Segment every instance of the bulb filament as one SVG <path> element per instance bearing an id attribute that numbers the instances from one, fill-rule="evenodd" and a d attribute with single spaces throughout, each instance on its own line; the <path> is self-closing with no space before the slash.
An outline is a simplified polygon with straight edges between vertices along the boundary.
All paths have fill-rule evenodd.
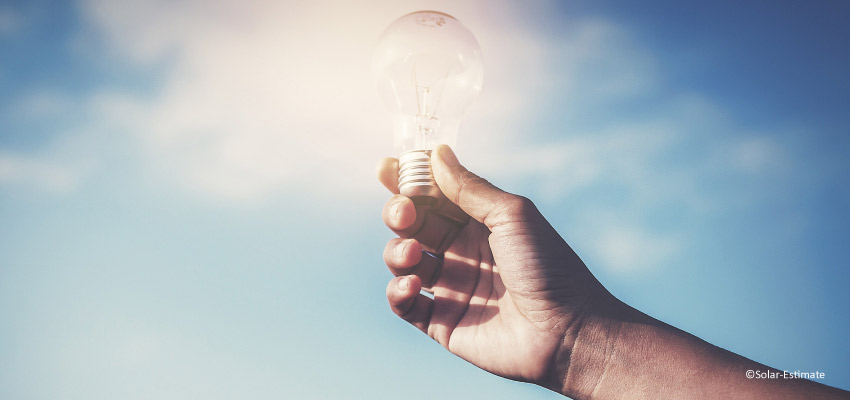
<path id="1" fill-rule="evenodd" d="M 431 106 L 433 93 L 431 88 L 446 80 L 448 76 L 448 73 L 430 84 L 431 85 L 420 84 L 417 78 L 416 71 L 416 65 L 411 65 L 413 84 L 416 90 L 417 104 L 417 123 L 419 136 L 416 140 L 422 142 L 417 144 L 422 148 L 429 148 L 436 144 L 436 132 L 441 122 L 435 117 L 445 85 L 439 85 L 440 93 L 436 95 L 436 101 L 433 101 L 433 106 Z"/>

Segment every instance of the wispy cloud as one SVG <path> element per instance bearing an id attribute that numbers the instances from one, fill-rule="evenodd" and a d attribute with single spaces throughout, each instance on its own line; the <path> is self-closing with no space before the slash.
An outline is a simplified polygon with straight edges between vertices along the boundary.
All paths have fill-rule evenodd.
<path id="1" fill-rule="evenodd" d="M 246 4 L 239 2 L 208 3 L 189 1 L 167 6 L 91 0 L 83 3 L 83 13 L 95 33 L 111 52 L 139 65 L 166 65 L 157 91 L 148 99 L 118 91 L 107 96 L 134 107 L 133 123 L 146 158 L 168 179 L 175 179 L 201 192 L 236 201 L 257 201 L 298 188 L 308 190 L 314 196 L 346 194 L 352 196 L 371 192 L 373 163 L 391 152 L 390 120 L 379 101 L 369 74 L 372 48 L 382 29 L 396 17 L 419 8 L 434 8 L 434 3 L 399 5 L 388 1 L 371 13 L 346 2 L 304 3 L 294 6 L 262 2 Z M 535 38 L 502 29 L 521 8 L 504 3 L 485 13 L 479 4 L 457 5 L 446 2 L 444 10 L 455 14 L 475 30 L 485 50 L 488 66 L 488 98 L 479 109 L 491 109 L 482 114 L 515 118 L 529 108 L 521 103 L 529 86 L 542 87 L 545 81 L 525 78 L 518 86 L 514 78 L 523 67 L 533 70 L 541 65 L 545 51 Z M 526 64 L 516 63 L 518 52 Z"/>
<path id="2" fill-rule="evenodd" d="M 609 227 L 594 235 L 591 249 L 603 264 L 601 264 L 619 275 L 629 276 L 635 273 L 640 273 L 655 269 L 664 264 L 682 250 L 683 240 L 672 235 L 661 235 L 636 227 L 624 226 L 620 223 Z"/>
<path id="3" fill-rule="evenodd" d="M 474 165 L 541 202 L 552 205 L 571 204 L 570 228 L 589 257 L 615 275 L 630 276 L 669 262 L 685 254 L 692 236 L 686 224 L 660 224 L 656 217 L 666 209 L 680 210 L 694 220 L 708 219 L 758 203 L 776 192 L 757 190 L 777 181 L 799 179 L 790 166 L 800 163 L 789 149 L 788 132 L 755 131 L 737 120 L 721 106 L 705 96 L 669 85 L 650 49 L 631 38 L 629 32 L 602 19 L 576 20 L 570 28 L 539 38 L 539 45 L 551 51 L 542 54 L 541 69 L 535 71 L 536 78 L 550 85 L 523 88 L 524 101 L 544 108 L 540 113 L 525 110 L 508 130 L 499 126 L 498 117 L 475 120 L 477 132 L 494 132 L 497 140 L 474 141 L 487 150 L 468 153 Z M 570 200 L 583 193 L 591 193 L 589 202 L 580 203 Z M 599 201 L 604 203 L 609 212 L 600 211 Z"/>
<path id="4" fill-rule="evenodd" d="M 368 12 L 346 2 L 303 3 L 296 6 L 262 2 L 220 2 L 213 5 L 195 0 L 165 4 L 87 0 L 79 4 L 85 27 L 68 45 L 78 48 L 81 58 L 92 52 L 110 54 L 113 59 L 137 69 L 154 71 L 153 87 L 141 93 L 107 85 L 73 102 L 91 121 L 79 131 L 127 133 L 148 171 L 198 193 L 237 202 L 263 201 L 294 190 L 307 190 L 311 196 L 357 196 L 371 192 L 373 165 L 378 158 L 391 154 L 390 118 L 379 102 L 370 74 L 371 49 L 382 29 L 401 14 L 423 8 L 439 8 L 454 14 L 475 31 L 484 50 L 487 67 L 485 90 L 469 119 L 473 121 L 487 121 L 486 141 L 497 143 L 536 110 L 531 100 L 567 76 L 530 73 L 551 68 L 553 52 L 547 46 L 557 43 L 527 31 L 516 16 L 546 14 L 545 7 L 530 9 L 505 2 L 491 5 L 423 2 L 401 5 L 389 1 Z M 61 97 L 35 92 L 17 101 L 19 108 L 43 114 L 55 113 L 67 105 Z"/>
<path id="5" fill-rule="evenodd" d="M 0 37 L 11 34 L 17 31 L 23 24 L 23 16 L 11 9 L 5 8 L 7 7 L 0 6 Z"/>
<path id="6" fill-rule="evenodd" d="M 605 245 L 594 249 L 614 268 L 630 259 L 663 259 L 685 245 L 672 239 L 682 234 L 650 230 L 645 218 L 652 210 L 678 203 L 696 213 L 711 212 L 726 200 L 704 183 L 737 176 L 766 177 L 790 161 L 782 143 L 768 133 L 752 133 L 706 97 L 667 87 L 655 55 L 623 28 L 603 19 L 577 19 L 556 30 L 534 30 L 526 23 L 550 11 L 546 6 L 524 7 L 509 3 L 382 3 L 369 12 L 347 2 L 304 2 L 297 5 L 262 2 L 122 2 L 87 0 L 79 5 L 86 27 L 69 45 L 88 43 L 87 51 L 105 52 L 138 70 L 151 69 L 154 83 L 144 94 L 106 85 L 74 103 L 54 93 L 34 93 L 18 101 L 21 110 L 49 115 L 72 104 L 91 119 L 77 131 L 89 136 L 119 134 L 130 143 L 146 172 L 200 195 L 238 203 L 261 202 L 298 191 L 315 198 L 356 197 L 373 192 L 373 163 L 390 152 L 390 119 L 379 103 L 369 72 L 372 47 L 384 26 L 403 13 L 422 8 L 439 8 L 456 15 L 476 33 L 485 54 L 485 87 L 462 129 L 460 155 L 481 172 L 520 185 L 541 202 L 558 203 L 583 190 L 617 188 L 623 195 L 614 206 L 629 212 L 630 220 L 612 219 L 588 224 Z M 73 188 L 84 168 L 67 168 L 55 161 L 6 152 L 3 173 L 5 183 L 33 180 L 54 188 Z M 644 113 L 626 112 L 637 104 L 651 104 Z M 88 155 L 110 150 L 94 148 Z"/>
<path id="7" fill-rule="evenodd" d="M 59 160 L 51 156 L 25 156 L 17 154 L 0 152 L 0 185 L 6 185 L 29 186 L 57 194 L 70 192 L 76 188 L 80 180 L 91 167 L 87 163 Z"/>

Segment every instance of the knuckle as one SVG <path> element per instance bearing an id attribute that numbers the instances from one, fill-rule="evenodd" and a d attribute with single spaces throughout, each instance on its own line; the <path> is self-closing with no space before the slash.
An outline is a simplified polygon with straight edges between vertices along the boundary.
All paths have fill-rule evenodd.
<path id="1" fill-rule="evenodd" d="M 457 204 L 460 202 L 462 197 L 466 195 L 470 190 L 474 191 L 476 187 L 488 183 L 486 180 L 467 170 L 463 170 L 457 177 L 458 185 L 456 192 L 452 201 Z"/>
<path id="2" fill-rule="evenodd" d="M 507 202 L 513 213 L 524 218 L 531 216 L 537 213 L 537 209 L 532 200 L 526 197 L 519 195 L 510 195 L 511 199 Z"/>
<path id="3" fill-rule="evenodd" d="M 538 212 L 536 207 L 531 200 L 523 196 L 515 195 L 506 193 L 505 196 L 493 210 L 490 216 L 490 223 L 493 227 L 518 222 L 527 221 L 533 218 Z"/>

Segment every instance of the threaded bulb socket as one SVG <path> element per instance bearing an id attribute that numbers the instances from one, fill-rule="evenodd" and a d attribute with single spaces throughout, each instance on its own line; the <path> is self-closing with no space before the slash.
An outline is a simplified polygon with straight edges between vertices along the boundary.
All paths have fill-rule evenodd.
<path id="1" fill-rule="evenodd" d="M 437 185 L 432 172 L 430 159 L 431 155 L 431 150 L 415 150 L 403 153 L 399 155 L 399 177 L 398 186 L 401 194 L 412 199 L 415 201 L 419 198 L 432 198 L 435 202 L 442 197 L 442 192 Z"/>

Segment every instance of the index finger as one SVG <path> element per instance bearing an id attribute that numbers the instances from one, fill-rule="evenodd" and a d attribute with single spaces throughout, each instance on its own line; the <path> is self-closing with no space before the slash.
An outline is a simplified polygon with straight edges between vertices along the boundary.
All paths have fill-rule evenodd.
<path id="1" fill-rule="evenodd" d="M 377 175 L 378 179 L 388 190 L 394 194 L 399 194 L 398 183 L 399 176 L 398 175 L 398 159 L 387 157 L 379 161 L 377 168 Z"/>

